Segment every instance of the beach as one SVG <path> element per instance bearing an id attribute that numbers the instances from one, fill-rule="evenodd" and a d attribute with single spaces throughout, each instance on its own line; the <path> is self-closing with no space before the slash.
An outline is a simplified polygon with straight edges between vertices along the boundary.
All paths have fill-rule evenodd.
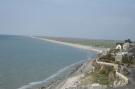
<path id="1" fill-rule="evenodd" d="M 28 89 L 73 89 L 78 86 L 80 85 L 79 79 L 80 80 L 83 76 L 84 78 L 84 73 L 90 71 L 92 71 L 92 66 L 91 64 L 92 60 L 95 60 L 93 59 L 88 59 L 87 61 L 80 63 L 82 64 L 77 64 L 76 66 L 72 67 L 72 69 L 68 75 L 64 78 L 63 79 L 59 79 L 53 80 L 47 83 L 38 84 L 35 86 Z M 90 46 L 86 46 L 77 44 L 70 43 L 57 41 L 49 39 L 42 38 L 32 37 L 33 38 L 34 38 L 50 42 L 62 45 L 66 45 L 72 47 L 78 48 L 80 49 L 93 51 L 97 53 L 101 53 L 101 52 L 106 49 L 102 48 L 98 48 Z M 93 87 L 91 88 L 95 87 L 95 89 L 103 89 L 97 84 L 92 84 L 94 85 L 90 85 L 89 87 Z"/>
<path id="2" fill-rule="evenodd" d="M 80 70 L 84 70 L 84 64 L 85 66 L 87 62 L 88 64 L 88 59 L 86 63 L 86 61 L 82 61 L 71 65 L 66 68 L 63 69 L 59 71 L 55 74 L 50 77 L 44 81 L 36 82 L 29 84 L 23 87 L 17 89 L 41 89 L 43 87 L 44 87 L 43 89 L 61 89 L 68 86 L 70 84 L 68 84 L 71 80 L 72 82 L 72 84 L 77 81 L 80 77 L 76 75 L 79 75 L 83 72 Z M 63 75 L 62 73 L 67 73 Z"/>
<path id="3" fill-rule="evenodd" d="M 66 77 L 72 73 L 72 71 L 76 70 L 77 67 L 74 67 L 78 65 L 78 66 L 89 58 L 91 57 L 91 58 L 95 57 L 96 53 L 92 51 L 88 51 L 63 45 L 61 45 L 37 39 L 33 38 L 35 39 L 25 36 L 11 36 L 3 35 L 5 36 L 0 36 L 0 50 L 0 76 L 0 89 L 29 89 L 29 87 L 42 84 L 47 85 L 49 81 L 53 83 L 54 82 L 56 81 L 59 82 Z M 55 78 L 53 81 L 52 79 L 55 77 Z M 55 76 L 60 75 L 57 77 Z"/>
<path id="4" fill-rule="evenodd" d="M 73 47 L 82 49 L 87 50 L 93 51 L 99 53 L 100 53 L 104 50 L 106 50 L 106 48 L 98 48 L 96 47 L 83 45 L 70 43 L 66 42 L 63 42 L 54 40 L 43 38 L 41 38 L 32 36 L 30 37 L 34 38 L 46 41 L 58 44 L 63 45 L 65 45 Z"/>
<path id="5" fill-rule="evenodd" d="M 57 80 L 50 83 L 47 86 L 44 84 L 37 88 L 40 89 L 134 89 L 134 77 L 132 76 L 131 75 L 133 75 L 132 71 L 131 74 L 129 77 L 128 75 L 130 83 L 126 86 L 122 87 L 124 86 L 119 85 L 119 87 L 113 88 L 107 88 L 107 86 L 103 86 L 99 84 L 90 84 L 87 86 L 82 86 L 81 84 L 81 80 L 84 76 L 85 78 L 85 73 L 89 71 L 90 71 L 94 70 L 91 68 L 93 68 L 91 63 L 92 61 L 92 59 L 90 59 L 88 59 L 88 60 L 81 64 L 81 65 L 82 66 L 74 67 L 75 69 L 71 71 L 73 72 L 69 74 L 68 77 L 61 79 L 61 81 Z M 31 37 L 34 38 L 50 42 L 57 44 L 64 45 L 72 47 L 81 49 L 91 51 L 93 51 L 97 53 L 101 53 L 107 50 L 107 48 L 100 48 L 89 46 L 82 45 L 78 44 L 76 44 L 65 42 L 58 41 L 50 39 L 43 38 Z M 36 88 L 30 88 L 33 89 L 38 89 Z M 94 61 L 95 60 L 97 59 L 93 59 Z M 128 80 L 127 77 L 126 80 Z M 107 64 L 106 62 L 105 65 Z"/>
<path id="6" fill-rule="evenodd" d="M 84 73 L 90 71 L 92 71 L 92 66 L 91 64 L 92 60 L 87 60 L 87 61 L 80 63 L 78 63 L 74 65 L 68 69 L 66 69 L 70 71 L 66 72 L 67 73 L 66 76 L 65 76 L 62 78 L 56 78 L 58 79 L 52 78 L 52 79 L 45 82 L 40 83 L 36 83 L 30 86 L 28 86 L 20 88 L 18 89 L 77 89 L 75 88 L 80 86 L 81 87 L 80 84 L 80 82 L 79 82 L 82 77 L 84 77 Z M 95 84 L 88 86 L 92 88 L 94 87 L 94 89 L 103 89 L 98 85 Z M 79 88 L 79 89 L 83 89 L 84 88 Z M 65 72 L 64 70 L 63 72 Z M 57 77 L 56 75 L 55 77 Z"/>
<path id="7" fill-rule="evenodd" d="M 85 77 L 85 73 L 89 71 L 92 71 L 92 64 L 91 66 L 92 60 L 88 60 L 80 64 L 78 64 L 75 66 L 73 66 L 71 71 L 70 72 L 65 78 L 53 80 L 48 82 L 48 83 L 37 84 L 37 85 L 27 88 L 24 89 L 106 89 L 106 86 L 103 86 L 96 83 L 92 84 L 87 85 L 89 86 L 83 86 L 79 84 L 81 84 L 80 79 L 84 77 Z"/>

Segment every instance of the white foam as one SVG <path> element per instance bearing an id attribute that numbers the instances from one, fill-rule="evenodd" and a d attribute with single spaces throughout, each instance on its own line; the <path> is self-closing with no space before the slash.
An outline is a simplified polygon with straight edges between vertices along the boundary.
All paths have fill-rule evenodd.
<path id="1" fill-rule="evenodd" d="M 58 75 L 65 71 L 66 70 L 67 70 L 73 66 L 79 64 L 80 63 L 82 63 L 88 60 L 82 60 L 78 62 L 64 68 L 60 70 L 55 74 L 54 74 L 46 79 L 42 81 L 32 82 L 17 89 L 26 89 L 34 86 L 40 84 L 47 83 L 48 80 L 49 82 L 49 80 L 54 78 Z M 88 59 L 90 59 L 89 57 Z"/>

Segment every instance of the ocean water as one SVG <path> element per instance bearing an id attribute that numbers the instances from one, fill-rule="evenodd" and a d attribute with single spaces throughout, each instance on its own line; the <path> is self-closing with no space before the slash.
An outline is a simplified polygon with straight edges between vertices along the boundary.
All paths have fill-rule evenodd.
<path id="1" fill-rule="evenodd" d="M 36 39 L 28 37 L 19 36 L 1 35 L 0 36 L 0 89 L 17 89 L 22 86 L 25 85 L 26 85 L 32 82 L 40 81 L 44 80 L 54 74 L 58 71 L 69 65 L 73 64 L 79 61 L 88 59 L 90 57 L 95 57 L 95 53 L 93 52 L 88 51 L 71 47 L 57 44 L 52 43 Z"/>

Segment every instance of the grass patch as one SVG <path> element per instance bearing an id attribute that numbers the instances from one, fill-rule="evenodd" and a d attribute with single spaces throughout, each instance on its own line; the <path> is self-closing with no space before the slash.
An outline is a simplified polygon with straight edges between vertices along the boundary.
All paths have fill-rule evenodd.
<path id="1" fill-rule="evenodd" d="M 84 78 L 83 77 L 81 81 L 82 85 L 85 85 L 95 83 L 99 83 L 101 85 L 109 85 L 111 83 L 108 79 L 108 75 L 104 73 L 95 72 L 88 74 L 86 74 Z"/>
<path id="2" fill-rule="evenodd" d="M 99 73 L 96 75 L 96 82 L 102 85 L 109 85 L 110 83 L 108 79 L 108 76 L 107 75 L 102 73 L 103 74 Z"/>

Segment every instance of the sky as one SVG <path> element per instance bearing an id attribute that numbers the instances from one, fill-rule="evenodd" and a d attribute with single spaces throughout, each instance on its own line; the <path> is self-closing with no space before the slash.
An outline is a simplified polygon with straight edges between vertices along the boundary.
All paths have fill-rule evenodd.
<path id="1" fill-rule="evenodd" d="M 82 38 L 101 39 L 117 39 L 117 40 L 121 39 L 125 39 L 129 38 L 134 40 L 135 38 L 135 0 L 0 0 L 0 34 L 22 35 L 43 35 L 54 36 Z"/>

